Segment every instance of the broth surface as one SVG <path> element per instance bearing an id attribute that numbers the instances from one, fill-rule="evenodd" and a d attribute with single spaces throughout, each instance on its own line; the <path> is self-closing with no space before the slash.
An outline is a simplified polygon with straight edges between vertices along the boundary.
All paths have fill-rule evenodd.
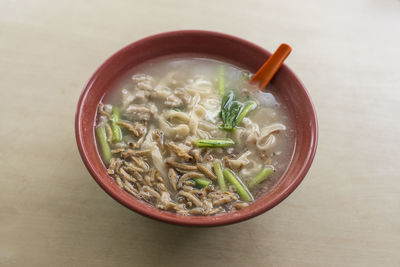
<path id="1" fill-rule="evenodd" d="M 291 158 L 293 150 L 293 129 L 285 108 L 271 92 L 263 92 L 255 86 L 248 83 L 249 72 L 229 64 L 212 59 L 193 57 L 163 58 L 148 62 L 132 70 L 106 94 L 99 108 L 96 129 L 99 148 L 109 173 L 122 188 L 136 197 L 160 209 L 178 213 L 182 215 L 211 215 L 234 211 L 244 208 L 263 193 L 269 190 L 285 171 Z M 237 115 L 234 122 L 240 121 L 233 129 L 221 128 L 227 120 L 244 111 L 246 106 L 251 107 L 241 121 Z M 215 164 L 221 165 L 224 174 L 231 173 L 239 184 L 230 181 L 229 176 L 222 179 L 227 188 L 222 186 Z M 263 181 L 251 186 L 255 177 L 263 171 L 270 172 L 267 168 L 273 172 Z M 200 147 L 201 140 L 207 143 L 216 142 L 218 147 Z M 110 152 L 107 157 L 107 145 Z M 233 144 L 225 147 L 226 143 Z M 224 98 L 227 104 L 223 105 Z"/>

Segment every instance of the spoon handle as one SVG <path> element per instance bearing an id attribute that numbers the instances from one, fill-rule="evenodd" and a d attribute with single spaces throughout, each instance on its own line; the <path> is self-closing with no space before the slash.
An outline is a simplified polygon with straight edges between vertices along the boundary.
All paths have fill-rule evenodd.
<path id="1" fill-rule="evenodd" d="M 258 83 L 261 89 L 264 89 L 281 66 L 290 53 L 292 49 L 291 48 L 288 44 L 282 43 L 278 48 L 268 59 L 264 64 L 254 75 L 251 80 L 251 82 Z"/>

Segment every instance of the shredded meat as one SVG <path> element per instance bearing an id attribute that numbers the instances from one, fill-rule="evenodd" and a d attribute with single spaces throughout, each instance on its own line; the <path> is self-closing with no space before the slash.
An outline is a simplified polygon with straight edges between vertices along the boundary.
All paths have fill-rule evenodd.
<path id="1" fill-rule="evenodd" d="M 145 139 L 146 136 L 144 135 L 136 142 L 138 143 L 134 144 L 134 148 L 139 149 L 143 143 Z"/>
<path id="2" fill-rule="evenodd" d="M 145 171 L 141 168 L 134 166 L 135 165 L 130 162 L 125 161 L 124 163 L 126 167 L 125 168 L 127 171 L 132 172 L 132 173 L 136 171 L 137 172 L 141 173 Z"/>
<path id="3" fill-rule="evenodd" d="M 142 184 L 146 183 L 144 181 L 144 180 L 143 176 L 138 172 L 136 171 L 134 171 L 133 174 L 138 181 Z"/>
<path id="4" fill-rule="evenodd" d="M 136 157 L 132 156 L 131 159 L 137 166 L 145 171 L 148 171 L 149 169 L 149 167 L 144 161 L 141 157 Z"/>
<path id="5" fill-rule="evenodd" d="M 120 174 L 122 177 L 124 179 L 131 182 L 136 182 L 137 180 L 127 173 L 124 169 L 125 168 L 120 168 L 119 170 Z"/>
<path id="6" fill-rule="evenodd" d="M 107 168 L 107 173 L 111 175 L 115 173 L 115 171 L 117 160 L 115 158 L 111 158 L 108 169 Z"/>
<path id="7" fill-rule="evenodd" d="M 157 143 L 161 151 L 165 150 L 164 149 L 163 138 L 164 135 L 162 131 L 160 130 L 154 130 L 153 132 L 153 136 L 152 136 L 153 138 Z"/>
<path id="8" fill-rule="evenodd" d="M 215 179 L 217 178 L 215 174 L 204 165 L 199 163 L 196 164 L 196 165 L 199 171 L 200 171 L 204 174 L 209 178 L 213 180 L 217 180 Z"/>
<path id="9" fill-rule="evenodd" d="M 176 210 L 174 211 L 182 210 L 182 212 L 184 208 L 182 205 L 178 205 L 172 202 L 170 198 L 170 196 L 168 192 L 163 191 L 161 194 L 160 202 L 157 205 L 158 208 L 165 210 Z"/>
<path id="10" fill-rule="evenodd" d="M 133 134 L 134 136 L 139 137 L 139 133 L 135 128 L 134 126 L 129 123 L 121 121 L 117 121 L 116 124 L 125 128 Z"/>
<path id="11" fill-rule="evenodd" d="M 120 148 L 112 150 L 111 151 L 112 154 L 117 154 L 124 151 L 126 149 L 124 148 Z"/>
<path id="12" fill-rule="evenodd" d="M 145 192 L 149 193 L 154 197 L 158 199 L 160 199 L 161 195 L 160 197 L 160 194 L 150 187 L 148 186 L 144 186 L 143 185 L 142 190 Z"/>
<path id="13" fill-rule="evenodd" d="M 197 197 L 192 194 L 188 192 L 184 191 L 180 190 L 182 191 L 179 191 L 179 194 L 185 197 L 198 207 L 202 207 L 203 205 L 203 204 Z"/>
<path id="14" fill-rule="evenodd" d="M 169 158 L 167 160 L 166 158 L 166 163 L 172 167 L 183 170 L 189 170 L 187 171 L 197 170 L 197 166 L 191 165 L 186 164 L 177 162 Z"/>
<path id="15" fill-rule="evenodd" d="M 144 156 L 150 156 L 152 152 L 151 150 L 139 150 L 125 149 L 121 154 L 122 157 L 125 158 L 133 156 L 139 156 L 137 157 Z"/>
<path id="16" fill-rule="evenodd" d="M 237 194 L 235 193 L 230 192 L 226 192 L 216 191 L 218 192 L 213 192 L 209 193 L 207 197 L 208 197 L 209 201 L 211 201 L 214 206 L 220 206 L 229 203 L 237 201 L 239 198 Z"/>
<path id="17" fill-rule="evenodd" d="M 186 161 L 189 161 L 193 159 L 193 157 L 191 156 L 181 148 L 175 144 L 170 141 L 167 144 L 168 149 L 175 153 L 178 157 L 182 158 Z"/>
<path id="18" fill-rule="evenodd" d="M 121 179 L 117 174 L 115 177 L 116 182 L 121 189 L 122 187 L 123 189 L 124 185 Z"/>
<path id="19" fill-rule="evenodd" d="M 237 210 L 243 209 L 244 208 L 248 206 L 249 206 L 249 204 L 245 202 L 235 202 L 233 205 L 233 207 Z"/>
<path id="20" fill-rule="evenodd" d="M 146 175 L 144 178 L 144 180 L 145 184 L 151 187 L 152 186 L 153 186 L 150 176 Z"/>
<path id="21" fill-rule="evenodd" d="M 146 121 L 144 121 L 143 124 L 137 122 L 135 122 L 135 126 L 134 124 L 135 129 L 139 134 L 139 136 L 142 136 L 146 134 L 147 133 L 147 129 L 145 125 L 144 124 L 146 124 Z"/>
<path id="22" fill-rule="evenodd" d="M 141 186 L 140 182 L 136 182 L 135 184 L 139 192 L 142 192 L 142 184 Z"/>
<path id="23" fill-rule="evenodd" d="M 124 161 L 119 158 L 117 158 L 115 165 L 115 169 L 114 167 L 115 173 L 120 174 L 120 169 L 123 163 L 123 162 Z"/>
<path id="24" fill-rule="evenodd" d="M 107 137 L 107 141 L 110 145 L 112 142 L 112 130 L 109 124 L 107 122 L 105 125 L 106 137 Z"/>
<path id="25" fill-rule="evenodd" d="M 191 209 L 187 212 L 189 212 L 189 214 L 196 215 L 202 215 L 203 211 L 203 209 L 198 207 L 196 208 Z"/>
<path id="26" fill-rule="evenodd" d="M 183 185 L 181 188 L 183 191 L 190 192 L 193 190 L 193 187 L 188 185 Z"/>
<path id="27" fill-rule="evenodd" d="M 169 180 L 172 187 L 173 187 L 174 191 L 177 191 L 177 179 L 178 177 L 176 173 L 173 168 L 169 168 L 168 173 Z"/>
<path id="28" fill-rule="evenodd" d="M 112 117 L 111 114 L 110 114 L 104 110 L 104 106 L 103 104 L 99 104 L 98 109 L 98 113 L 106 117 L 107 117 L 110 121 Z"/>
<path id="29" fill-rule="evenodd" d="M 178 187 L 181 187 L 183 183 L 184 182 L 189 179 L 196 178 L 202 178 L 205 176 L 201 173 L 197 172 L 189 172 L 181 176 L 179 180 Z"/>
<path id="30" fill-rule="evenodd" d="M 150 172 L 150 179 L 153 184 L 155 181 L 156 170 L 154 169 L 153 168 Z"/>
<path id="31" fill-rule="evenodd" d="M 128 187 L 128 188 L 136 193 L 138 193 L 137 189 L 133 187 L 131 183 L 127 181 L 125 181 L 124 184 L 124 186 Z"/>
<path id="32" fill-rule="evenodd" d="M 126 181 L 124 184 L 123 188 L 129 193 L 136 197 L 136 198 L 141 199 L 141 198 L 137 191 L 130 183 Z"/>
<path id="33" fill-rule="evenodd" d="M 164 180 L 161 175 L 159 171 L 157 170 L 155 174 L 156 180 L 157 180 L 162 183 L 164 183 Z"/>
<path id="34" fill-rule="evenodd" d="M 193 180 L 187 180 L 182 183 L 188 186 L 194 187 L 196 184 Z"/>
<path id="35" fill-rule="evenodd" d="M 163 191 L 167 192 L 169 191 L 166 187 L 164 183 L 158 183 L 156 184 L 156 188 L 157 188 L 159 192 L 165 192 Z"/>
<path id="36" fill-rule="evenodd" d="M 203 160 L 201 156 L 200 151 L 197 149 L 192 149 L 190 152 L 190 154 L 195 158 L 193 159 L 197 162 L 195 163 L 201 163 Z"/>

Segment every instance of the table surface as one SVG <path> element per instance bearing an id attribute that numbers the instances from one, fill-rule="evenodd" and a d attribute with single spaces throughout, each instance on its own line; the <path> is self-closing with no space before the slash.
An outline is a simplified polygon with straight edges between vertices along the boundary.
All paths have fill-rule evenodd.
<path id="1" fill-rule="evenodd" d="M 236 1 L 162 1 L 30 1 L 2 0 L 0 4 L 0 159 L 0 266 L 272 266 L 400 266 L 400 173 L 398 168 L 400 156 L 399 138 L 400 134 L 400 0 L 338 1 Z M 192 228 L 175 226 L 157 222 L 133 213 L 112 199 L 94 182 L 81 161 L 74 137 L 74 117 L 77 100 L 87 80 L 98 66 L 116 50 L 131 42 L 152 34 L 177 29 L 207 29 L 235 35 L 256 43 L 272 51 L 282 42 L 290 43 L 294 49 L 287 62 L 305 84 L 315 104 L 319 121 L 319 146 L 312 168 L 303 182 L 284 202 L 265 214 L 239 224 L 214 228 Z"/>

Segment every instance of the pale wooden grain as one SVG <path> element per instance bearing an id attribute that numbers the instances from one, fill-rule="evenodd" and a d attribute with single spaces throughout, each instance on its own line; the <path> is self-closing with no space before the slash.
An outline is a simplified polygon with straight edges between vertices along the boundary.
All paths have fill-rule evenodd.
<path id="1" fill-rule="evenodd" d="M 391 0 L 337 1 L 212 1 L 36 1 L 2 0 L 0 4 L 0 117 L 0 266 L 303 266 L 400 266 L 400 151 L 399 147 L 400 125 L 400 1 Z M 208 29 L 238 35 L 273 51 L 282 41 L 291 44 L 294 51 L 286 61 L 308 88 L 317 109 L 320 129 L 320 142 L 315 162 L 303 183 L 288 199 L 268 213 L 246 222 L 225 227 L 203 229 L 179 227 L 156 222 L 129 211 L 107 196 L 91 178 L 81 161 L 76 147 L 73 126 L 76 103 L 84 84 L 99 64 L 115 51 L 128 43 L 151 34 L 183 28 Z"/>

